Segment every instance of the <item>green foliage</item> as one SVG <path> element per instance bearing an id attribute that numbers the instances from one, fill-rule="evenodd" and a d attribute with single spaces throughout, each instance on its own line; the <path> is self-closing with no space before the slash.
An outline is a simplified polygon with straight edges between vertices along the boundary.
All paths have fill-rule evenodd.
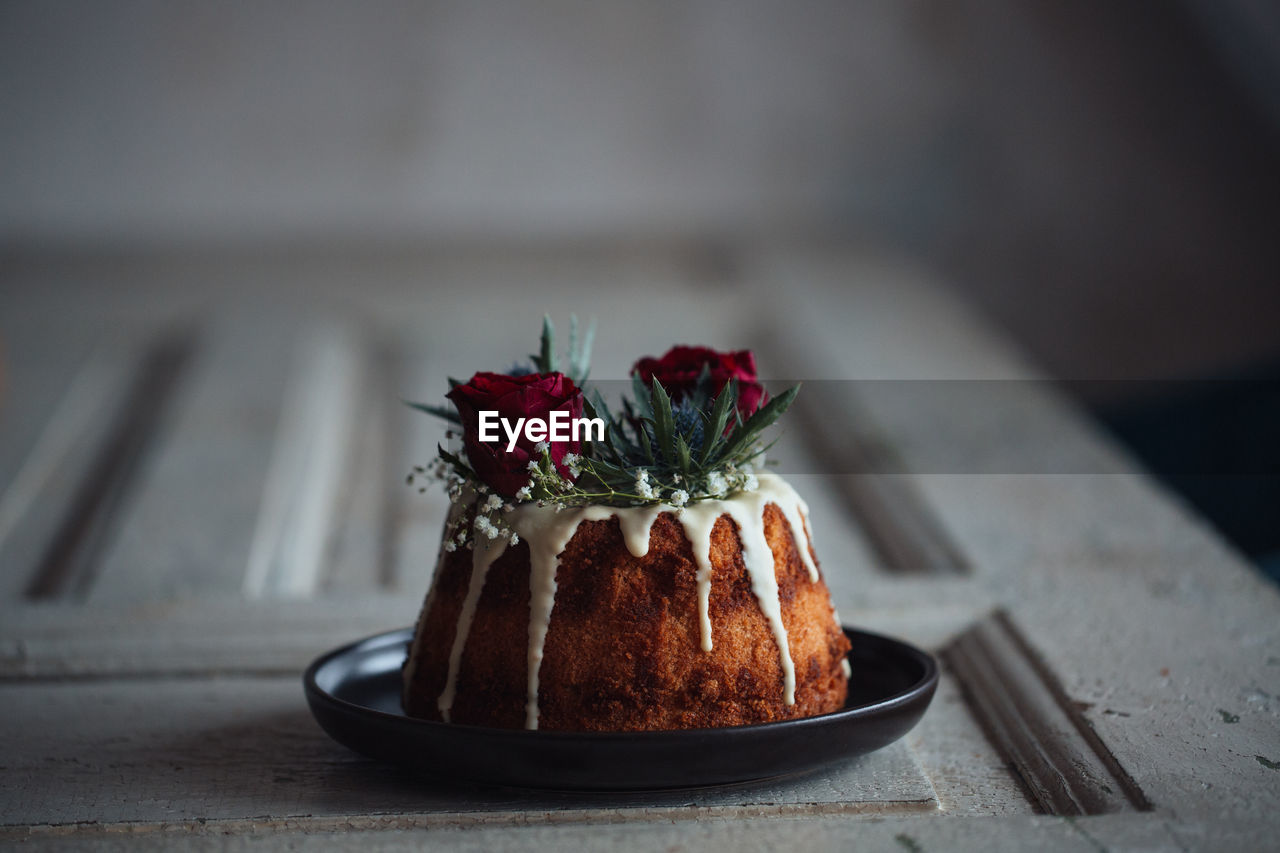
<path id="1" fill-rule="evenodd" d="M 799 384 L 774 397 L 744 420 L 738 410 L 739 385 L 734 379 L 713 395 L 709 367 L 704 369 L 693 389 L 675 400 L 656 378 L 647 386 L 638 373 L 632 375 L 631 395 L 623 395 L 621 411 L 614 411 L 596 388 L 585 387 L 594 335 L 593 322 L 580 337 L 576 317 L 570 318 L 566 374 L 584 391 L 584 415 L 605 421 L 605 440 L 583 443 L 581 455 L 567 455 L 563 463 L 571 476 L 563 477 L 546 450 L 531 468 L 529 484 L 516 499 L 568 505 L 599 503 L 623 506 L 665 503 L 680 506 L 700 500 L 725 497 L 737 491 L 755 488 L 754 467 L 773 443 L 764 443 L 764 434 L 793 403 Z M 539 353 L 529 356 L 536 370 L 544 374 L 558 369 L 554 332 L 550 317 L 544 317 Z M 458 478 L 479 487 L 479 480 L 463 460 L 440 447 L 439 459 Z M 408 403 L 411 407 L 459 423 L 456 413 L 447 407 Z"/>
<path id="2" fill-rule="evenodd" d="M 590 369 L 590 356 L 595 334 L 595 321 L 590 322 L 583 336 L 579 337 L 577 315 L 570 315 L 570 330 L 568 338 L 567 367 L 564 372 L 579 388 L 586 382 Z M 560 371 L 559 362 L 555 346 L 555 330 L 549 315 L 544 315 L 539 354 L 528 356 L 537 372 L 545 374 Z"/>

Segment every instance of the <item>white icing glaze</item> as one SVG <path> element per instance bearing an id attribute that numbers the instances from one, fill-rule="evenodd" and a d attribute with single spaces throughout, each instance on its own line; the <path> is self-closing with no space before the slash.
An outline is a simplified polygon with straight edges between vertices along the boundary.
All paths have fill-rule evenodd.
<path id="1" fill-rule="evenodd" d="M 407 704 L 409 686 L 413 684 L 415 679 L 421 651 L 421 644 L 416 641 L 410 644 L 410 652 L 405 665 L 404 678 L 405 690 L 404 699 Z M 437 586 L 434 580 L 430 586 L 421 611 L 415 626 L 414 637 L 419 637 L 424 622 L 431 610 L 436 596 Z M 446 533 L 452 528 L 452 524 L 456 517 L 462 513 L 465 508 L 462 504 L 452 504 L 446 520 L 444 529 Z M 443 541 L 437 559 L 437 573 L 443 564 L 443 560 L 445 552 Z"/>
<path id="2" fill-rule="evenodd" d="M 437 705 L 445 722 L 451 722 L 451 709 L 456 693 L 457 679 L 463 650 L 469 636 L 476 609 L 490 566 L 506 550 L 506 539 L 487 540 L 477 531 L 472 532 L 477 545 L 472 552 L 472 570 L 467 591 L 455 629 L 455 634 L 450 654 L 445 687 L 437 701 Z"/>
<path id="3" fill-rule="evenodd" d="M 682 508 L 665 505 L 629 508 L 590 506 L 560 511 L 523 503 L 505 516 L 507 523 L 528 545 L 530 553 L 530 620 L 528 629 L 526 729 L 538 728 L 539 673 L 555 598 L 558 559 L 582 522 L 617 518 L 627 550 L 637 558 L 648 554 L 651 528 L 660 513 L 673 513 L 681 523 L 697 562 L 698 604 L 702 649 L 712 650 L 709 604 L 712 569 L 710 555 L 712 529 L 721 515 L 728 515 L 737 525 L 743 560 L 761 611 L 768 622 L 779 649 L 784 679 L 784 703 L 794 705 L 795 677 L 786 630 L 783 623 L 773 555 L 764 532 L 763 515 L 766 504 L 775 504 L 782 510 L 812 581 L 818 579 L 804 520 L 808 507 L 782 478 L 767 473 L 758 475 L 759 487 L 756 491 L 739 493 L 725 500 L 704 500 Z M 477 547 L 473 556 L 472 574 L 455 633 L 445 688 L 437 703 L 447 722 L 456 690 L 458 667 L 489 566 L 506 548 L 505 540 L 499 540 L 486 548 Z M 477 532 L 477 542 L 488 541 Z"/>
<path id="4" fill-rule="evenodd" d="M 716 522 L 719 517 L 719 513 L 704 512 L 699 509 L 702 505 L 709 502 L 700 502 L 692 507 L 685 509 L 681 516 L 682 525 L 686 536 L 690 542 L 698 569 L 696 578 L 701 647 L 704 652 L 709 652 L 713 649 L 712 638 L 712 630 L 709 614 L 709 602 L 713 569 L 710 556 L 712 531 Z"/>

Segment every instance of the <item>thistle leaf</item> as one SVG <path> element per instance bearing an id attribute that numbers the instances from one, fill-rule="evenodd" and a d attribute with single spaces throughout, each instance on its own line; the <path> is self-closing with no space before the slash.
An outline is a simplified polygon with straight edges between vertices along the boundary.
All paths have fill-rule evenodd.
<path id="1" fill-rule="evenodd" d="M 605 420 L 606 424 L 612 423 L 614 419 L 607 402 L 597 388 L 591 388 L 584 395 L 584 402 L 590 406 L 591 417 L 600 417 Z"/>
<path id="2" fill-rule="evenodd" d="M 677 433 L 675 436 L 675 447 L 679 470 L 683 475 L 688 475 L 691 465 L 691 456 L 689 446 L 682 435 Z"/>
<path id="3" fill-rule="evenodd" d="M 464 462 L 458 457 L 444 449 L 443 446 L 438 445 L 437 448 L 439 457 L 451 465 L 460 473 L 472 479 L 479 479 L 474 471 Z"/>
<path id="4" fill-rule="evenodd" d="M 531 357 L 539 372 L 543 374 L 557 372 L 558 366 L 554 343 L 554 328 L 549 315 L 544 315 L 543 326 L 541 337 L 540 355 Z"/>
<path id="5" fill-rule="evenodd" d="M 642 418 L 637 421 L 637 429 L 638 445 L 641 451 L 645 456 L 648 466 L 651 467 L 655 464 L 655 460 L 652 448 L 655 440 L 648 430 L 654 422 L 647 418 Z"/>
<path id="6" fill-rule="evenodd" d="M 674 465 L 676 460 L 674 437 L 674 419 L 670 398 L 662 386 L 655 377 L 652 382 L 651 389 L 651 406 L 653 413 L 653 420 L 655 435 L 657 441 L 659 454 L 669 464 Z"/>
<path id="7" fill-rule="evenodd" d="M 700 409 L 704 407 L 705 402 L 711 398 L 711 367 L 710 363 L 704 363 L 695 383 L 694 394 L 693 396 Z"/>
<path id="8" fill-rule="evenodd" d="M 635 407 L 636 415 L 640 418 L 654 418 L 650 399 L 651 393 L 638 372 L 634 372 L 631 376 L 634 398 L 632 402 Z"/>
<path id="9" fill-rule="evenodd" d="M 634 479 L 634 475 L 628 472 L 626 468 L 600 460 L 590 460 L 590 468 L 602 481 L 620 483 L 629 483 Z"/>
<path id="10" fill-rule="evenodd" d="M 723 437 L 730 413 L 734 411 L 737 394 L 737 383 L 735 379 L 727 383 L 715 400 L 711 415 L 704 430 L 704 444 L 700 454 L 699 463 L 705 465 L 709 459 L 713 458 L 713 453 L 723 442 Z"/>
<path id="11" fill-rule="evenodd" d="M 731 435 L 728 445 L 722 455 L 727 458 L 740 452 L 751 444 L 761 433 L 784 413 L 794 400 L 801 386 L 797 384 L 780 395 L 772 399 L 753 414 Z"/>
<path id="12" fill-rule="evenodd" d="M 596 323 L 593 318 L 587 326 L 579 347 L 575 352 L 571 350 L 571 366 L 574 374 L 573 378 L 576 384 L 581 385 L 587 381 L 590 371 L 590 362 L 596 329 Z M 576 325 L 576 317 L 572 317 L 572 318 Z"/>

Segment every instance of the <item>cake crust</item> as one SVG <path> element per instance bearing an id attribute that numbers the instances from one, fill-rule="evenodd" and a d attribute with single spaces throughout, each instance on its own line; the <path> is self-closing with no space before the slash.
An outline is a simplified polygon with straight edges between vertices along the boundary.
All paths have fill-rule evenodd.
<path id="1" fill-rule="evenodd" d="M 729 513 L 718 516 L 711 531 L 710 652 L 701 645 L 697 586 L 698 565 L 682 525 L 673 512 L 660 512 L 650 528 L 648 553 L 637 558 L 628 548 L 617 517 L 582 522 L 557 560 L 555 601 L 543 649 L 537 697 L 540 730 L 631 731 L 718 727 L 778 721 L 835 711 L 843 706 L 848 686 L 842 663 L 850 645 L 834 619 L 828 591 L 820 575 L 812 579 L 783 510 L 769 502 L 763 508 L 763 533 L 772 553 L 781 611 L 795 677 L 794 704 L 785 704 L 780 649 L 745 569 L 739 529 Z M 490 565 L 458 666 L 450 722 L 516 729 L 525 727 L 530 611 L 530 551 L 524 541 L 507 549 Z M 444 554 L 415 632 L 412 671 L 406 673 L 404 705 L 410 716 L 443 720 L 438 701 L 448 679 L 449 657 L 472 571 L 472 553 L 462 550 Z"/>

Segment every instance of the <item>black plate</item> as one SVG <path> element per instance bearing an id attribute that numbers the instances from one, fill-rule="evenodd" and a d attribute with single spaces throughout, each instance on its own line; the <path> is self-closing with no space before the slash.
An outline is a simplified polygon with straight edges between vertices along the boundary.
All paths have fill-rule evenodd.
<path id="1" fill-rule="evenodd" d="M 783 722 L 725 728 L 635 733 L 577 733 L 510 730 L 433 722 L 407 717 L 400 708 L 401 668 L 413 630 L 404 629 L 378 635 L 340 648 L 315 660 L 304 674 L 304 688 L 312 713 L 329 736 L 359 753 L 440 777 L 499 785 L 567 790 L 654 790 L 728 784 L 796 774 L 879 749 L 899 739 L 917 723 L 933 697 L 939 674 L 933 657 L 898 640 L 845 628 L 853 647 L 848 657 L 853 671 L 846 708 L 838 712 Z"/>

